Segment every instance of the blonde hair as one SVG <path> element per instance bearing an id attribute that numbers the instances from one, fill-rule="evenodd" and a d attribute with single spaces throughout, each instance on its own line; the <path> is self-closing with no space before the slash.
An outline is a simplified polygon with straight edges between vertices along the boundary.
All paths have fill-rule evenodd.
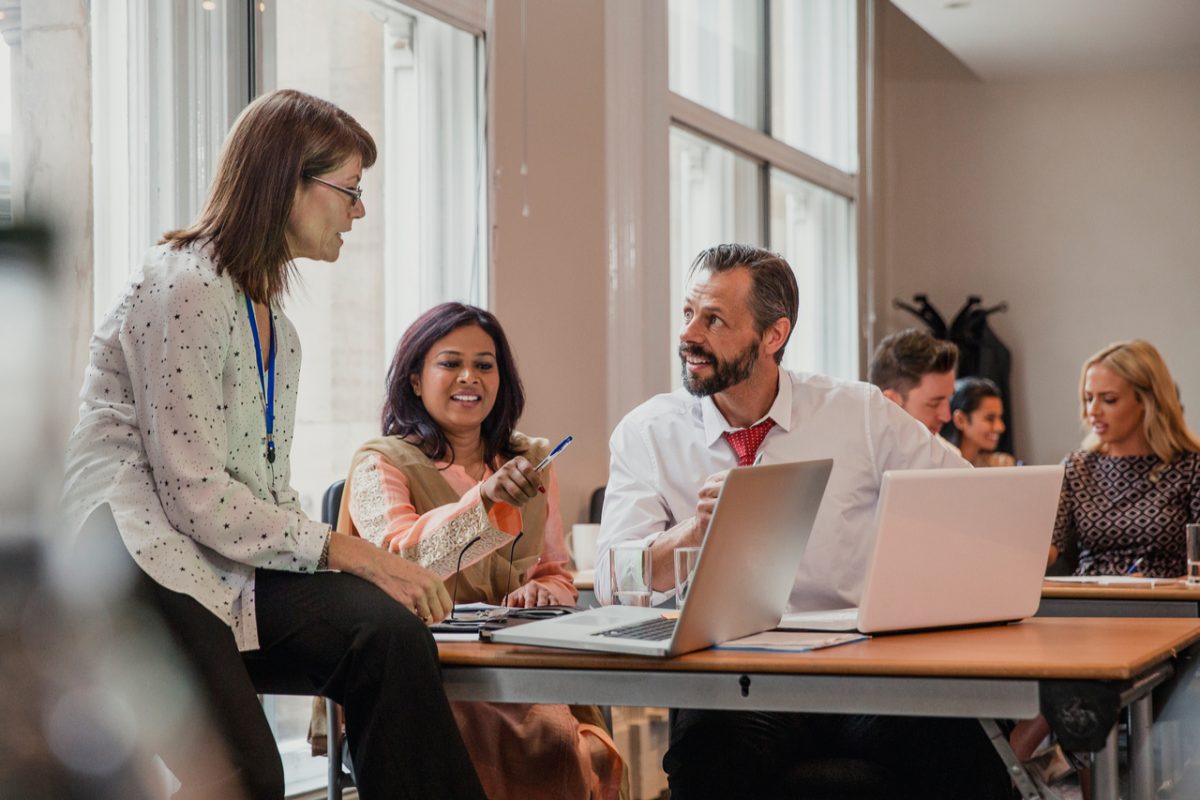
<path id="1" fill-rule="evenodd" d="M 1141 428 L 1152 451 L 1165 464 L 1171 463 L 1182 452 L 1200 452 L 1200 439 L 1189 429 L 1185 420 L 1177 389 L 1163 358 L 1153 345 L 1143 339 L 1111 344 L 1088 359 L 1081 372 L 1080 383 L 1081 417 L 1086 425 L 1087 419 L 1087 405 L 1084 386 L 1088 370 L 1094 366 L 1102 366 L 1129 383 L 1145 409 Z M 1102 446 L 1095 433 L 1088 433 L 1081 446 L 1086 450 L 1099 452 Z"/>

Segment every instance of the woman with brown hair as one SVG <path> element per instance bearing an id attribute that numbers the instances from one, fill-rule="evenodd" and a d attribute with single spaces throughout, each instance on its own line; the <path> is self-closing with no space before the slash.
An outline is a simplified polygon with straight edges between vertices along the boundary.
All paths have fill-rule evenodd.
<path id="1" fill-rule="evenodd" d="M 377 158 L 373 138 L 349 115 L 330 103 L 296 91 L 276 91 L 256 99 L 243 111 L 226 140 L 206 206 L 193 226 L 166 234 L 93 336 L 78 425 L 68 445 L 64 506 L 73 530 L 106 505 L 146 592 L 153 599 L 207 695 L 214 728 L 226 744 L 231 768 L 213 773 L 196 760 L 183 741 L 164 742 L 163 758 L 184 786 L 176 797 L 284 797 L 282 762 L 256 693 L 272 689 L 264 675 L 285 676 L 343 704 L 361 797 L 484 797 L 442 690 L 437 652 L 425 623 L 445 617 L 451 602 L 437 574 L 307 518 L 290 483 L 290 461 L 300 357 L 296 331 L 280 307 L 299 257 L 334 262 L 354 221 L 365 214 L 359 180 Z"/>
<path id="2" fill-rule="evenodd" d="M 565 568 L 566 558 L 555 468 L 535 469 L 549 451 L 548 440 L 528 437 L 515 430 L 526 400 L 508 340 L 496 317 L 481 308 L 448 302 L 427 311 L 405 331 L 389 370 L 382 422 L 383 436 L 366 442 L 354 457 L 344 494 L 338 527 L 430 569 L 445 580 L 454 602 L 521 606 L 574 605 L 578 595 Z M 485 789 L 492 799 L 551 800 L 558 798 L 616 798 L 621 779 L 621 760 L 596 708 L 542 704 L 453 703 L 454 712 Z"/>
<path id="3" fill-rule="evenodd" d="M 1153 577 L 1183 576 L 1186 568 L 1185 524 L 1200 521 L 1200 442 L 1185 423 L 1177 390 L 1164 360 L 1153 345 L 1141 339 L 1110 345 L 1086 360 L 1080 375 L 1081 418 L 1090 429 L 1080 449 L 1064 459 L 1065 473 L 1050 558 L 1053 563 L 1061 554 L 1073 561 L 1075 575 L 1141 574 Z"/>
<path id="4" fill-rule="evenodd" d="M 990 379 L 978 377 L 967 377 L 956 380 L 954 393 L 950 399 L 950 421 L 942 428 L 941 436 L 958 448 L 962 457 L 976 467 L 1008 467 L 1017 464 L 1013 455 L 996 450 L 1005 430 L 1003 401 L 998 387 Z"/>

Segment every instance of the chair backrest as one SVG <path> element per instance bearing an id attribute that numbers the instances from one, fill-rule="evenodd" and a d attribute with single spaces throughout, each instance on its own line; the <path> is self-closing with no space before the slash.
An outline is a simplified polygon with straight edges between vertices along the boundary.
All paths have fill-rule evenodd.
<path id="1" fill-rule="evenodd" d="M 325 491 L 322 502 L 322 521 L 336 528 L 345 484 L 345 479 L 335 481 Z"/>
<path id="2" fill-rule="evenodd" d="M 591 496 L 589 506 L 589 522 L 597 524 L 601 522 L 601 517 L 605 494 L 605 487 L 601 486 L 594 491 Z"/>

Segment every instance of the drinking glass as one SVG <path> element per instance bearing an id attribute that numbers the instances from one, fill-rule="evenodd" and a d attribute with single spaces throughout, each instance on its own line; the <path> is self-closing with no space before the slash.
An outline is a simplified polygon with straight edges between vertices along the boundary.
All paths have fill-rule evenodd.
<path id="1" fill-rule="evenodd" d="M 689 591 L 699 558 L 700 552 L 700 547 L 679 547 L 674 550 L 674 564 L 677 608 L 682 609 Z"/>
<path id="2" fill-rule="evenodd" d="M 651 603 L 652 585 L 651 581 L 652 567 L 651 552 L 649 546 L 642 542 L 623 542 L 615 545 L 609 550 L 610 556 L 611 583 L 614 603 L 620 605 L 649 607 Z"/>
<path id="3" fill-rule="evenodd" d="M 1187 571 L 1186 582 L 1191 585 L 1200 585 L 1200 524 L 1186 524 L 1186 541 Z"/>

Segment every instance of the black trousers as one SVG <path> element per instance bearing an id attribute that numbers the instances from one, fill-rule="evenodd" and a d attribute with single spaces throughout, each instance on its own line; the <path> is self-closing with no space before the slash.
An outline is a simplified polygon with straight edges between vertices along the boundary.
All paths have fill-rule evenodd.
<path id="1" fill-rule="evenodd" d="M 1013 794 L 1004 766 L 976 719 L 963 719 L 725 711 L 677 710 L 671 712 L 670 747 L 662 763 L 668 776 L 672 800 L 695 800 L 699 798 L 782 798 L 831 797 L 944 798 L 948 800 L 1009 800 Z M 804 785 L 804 762 L 816 759 L 841 764 L 845 787 L 830 787 L 827 779 Z M 883 793 L 854 785 L 854 770 L 845 770 L 846 758 L 864 763 L 875 779 L 886 787 Z M 838 775 L 839 770 L 827 770 L 825 778 Z"/>
<path id="2" fill-rule="evenodd" d="M 231 630 L 193 598 L 165 589 L 146 576 L 142 593 L 148 592 L 195 672 L 200 688 L 207 694 L 213 727 L 226 745 L 232 768 L 214 775 L 210 765 L 185 746 L 165 748 L 162 757 L 184 786 L 176 798 L 233 797 L 239 788 L 251 800 L 281 800 L 284 796 L 283 768 L 277 748 L 256 694 L 280 692 L 280 686 L 301 684 L 344 705 L 348 739 L 360 796 L 367 800 L 381 798 L 485 798 L 443 691 L 436 646 L 427 628 L 412 613 L 370 583 L 347 574 L 329 572 L 312 575 L 257 570 L 255 595 L 260 651 L 239 654 Z"/>

